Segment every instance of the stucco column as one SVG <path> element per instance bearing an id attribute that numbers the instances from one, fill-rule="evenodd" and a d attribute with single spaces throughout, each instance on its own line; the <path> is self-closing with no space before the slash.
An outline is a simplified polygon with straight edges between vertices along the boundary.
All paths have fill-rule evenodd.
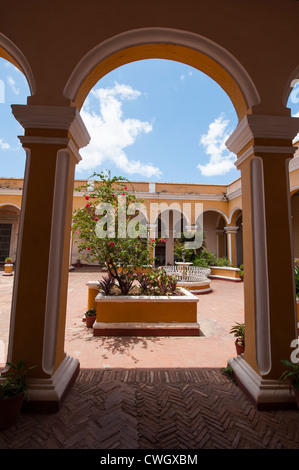
<path id="1" fill-rule="evenodd" d="M 229 261 L 233 264 L 231 265 L 236 266 L 237 259 L 236 252 L 236 235 L 239 228 L 240 227 L 232 226 L 225 226 L 224 229 L 226 233 L 227 239 L 227 254 Z"/>
<path id="2" fill-rule="evenodd" d="M 216 230 L 217 246 L 217 257 L 221 258 L 221 257 L 225 256 L 223 249 L 223 240 L 225 232 L 224 229 L 218 229 Z"/>
<path id="3" fill-rule="evenodd" d="M 174 230 L 169 229 L 168 232 L 168 237 L 166 238 L 165 253 L 165 264 L 166 266 L 169 265 L 173 266 L 174 264 Z"/>
<path id="4" fill-rule="evenodd" d="M 297 118 L 259 115 L 248 115 L 239 124 L 227 143 L 228 148 L 237 154 L 236 166 L 241 170 L 242 188 L 244 263 L 245 339 L 245 352 L 243 357 L 234 358 L 230 362 L 241 385 L 258 407 L 269 407 L 292 406 L 294 398 L 290 394 L 289 388 L 286 384 L 280 385 L 279 378 L 283 369 L 280 359 L 290 359 L 291 351 L 291 341 L 296 338 L 296 312 L 293 255 L 292 251 L 288 162 L 295 150 L 292 145 L 292 139 L 298 131 L 299 125 Z"/>
<path id="5" fill-rule="evenodd" d="M 80 159 L 78 149 L 87 144 L 89 137 L 77 109 L 73 107 L 37 106 L 14 105 L 12 109 L 15 117 L 25 129 L 25 133 L 20 140 L 27 154 L 21 214 L 15 279 L 12 304 L 11 321 L 8 355 L 8 361 L 17 362 L 21 357 L 30 366 L 37 366 L 31 371 L 30 386 L 30 407 L 37 409 L 57 410 L 67 390 L 77 373 L 79 365 L 78 361 L 64 353 L 64 340 L 67 294 L 73 190 L 75 165 Z"/>
<path id="6" fill-rule="evenodd" d="M 156 238 L 157 224 L 147 224 L 148 241 L 149 240 L 153 240 Z M 149 257 L 152 261 L 152 265 L 155 266 L 155 259 L 154 261 L 155 255 L 155 247 L 149 249 Z"/>

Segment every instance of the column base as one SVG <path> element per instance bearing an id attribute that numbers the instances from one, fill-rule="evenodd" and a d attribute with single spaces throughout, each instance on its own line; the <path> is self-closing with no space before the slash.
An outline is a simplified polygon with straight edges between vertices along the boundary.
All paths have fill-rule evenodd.
<path id="1" fill-rule="evenodd" d="M 24 401 L 22 412 L 52 413 L 59 411 L 64 400 L 67 394 L 74 382 L 79 372 L 80 367 L 78 360 L 73 358 L 67 355 L 52 377 L 44 379 L 34 378 L 30 379 L 29 386 L 29 401 Z"/>
<path id="2" fill-rule="evenodd" d="M 265 379 L 255 372 L 242 356 L 238 356 L 229 360 L 228 364 L 233 370 L 237 383 L 246 395 L 255 406 L 259 410 L 288 409 L 296 409 L 297 407 L 294 394 L 289 385 L 278 380 Z"/>

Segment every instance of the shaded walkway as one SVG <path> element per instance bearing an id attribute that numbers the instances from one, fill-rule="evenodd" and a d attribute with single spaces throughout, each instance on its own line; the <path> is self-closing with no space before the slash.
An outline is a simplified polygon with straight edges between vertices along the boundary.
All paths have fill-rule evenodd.
<path id="1" fill-rule="evenodd" d="M 94 370 L 82 369 L 60 412 L 52 415 L 31 415 L 23 414 L 15 427 L 0 433 L 0 448 L 23 449 L 194 449 L 299 449 L 299 440 L 298 411 L 276 411 L 258 412 L 248 401 L 238 387 L 216 369 L 183 369 L 153 370 L 149 369 L 125 370 Z"/>

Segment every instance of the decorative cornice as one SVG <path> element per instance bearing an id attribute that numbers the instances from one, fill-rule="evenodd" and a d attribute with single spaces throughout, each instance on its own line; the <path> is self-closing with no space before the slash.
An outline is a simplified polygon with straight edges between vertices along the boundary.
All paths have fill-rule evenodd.
<path id="1" fill-rule="evenodd" d="M 73 106 L 53 106 L 31 105 L 12 105 L 12 111 L 14 116 L 24 129 L 39 129 L 68 130 L 78 149 L 87 145 L 90 141 L 90 137 L 77 108 Z"/>
<path id="2" fill-rule="evenodd" d="M 258 156 L 259 154 L 263 154 L 267 153 L 272 154 L 285 154 L 283 155 L 289 154 L 291 159 L 295 152 L 296 152 L 296 148 L 295 148 L 291 146 L 287 147 L 288 146 L 267 146 L 253 145 L 249 147 L 242 153 L 241 153 L 239 157 L 234 163 L 237 167 L 242 163 L 249 157 L 252 155 Z"/>
<path id="3" fill-rule="evenodd" d="M 142 199 L 152 199 L 167 200 L 171 199 L 176 200 L 190 200 L 199 201 L 204 200 L 219 201 L 223 201 L 223 194 L 201 194 L 179 193 L 155 193 L 141 192 L 137 192 L 133 194 L 135 194 Z"/>
<path id="4" fill-rule="evenodd" d="M 227 232 L 225 233 L 236 233 L 239 229 L 239 227 L 237 226 L 227 226 L 225 228 L 224 226 L 224 230 Z"/>
<path id="5" fill-rule="evenodd" d="M 18 136 L 21 143 L 26 147 L 26 144 L 37 144 L 56 145 L 60 145 L 66 148 L 69 143 L 69 138 L 50 137 L 36 136 Z"/>
<path id="6" fill-rule="evenodd" d="M 292 117 L 265 115 L 246 115 L 238 125 L 226 142 L 226 145 L 229 150 L 237 155 L 239 155 L 242 150 L 251 140 L 259 138 L 272 139 L 287 139 L 292 140 L 299 130 L 299 119 Z M 279 153 L 283 150 L 283 153 L 294 153 L 295 151 L 294 147 L 280 147 Z M 275 146 L 265 146 L 265 150 L 262 150 L 262 146 L 259 146 L 258 152 L 271 152 L 273 153 Z"/>

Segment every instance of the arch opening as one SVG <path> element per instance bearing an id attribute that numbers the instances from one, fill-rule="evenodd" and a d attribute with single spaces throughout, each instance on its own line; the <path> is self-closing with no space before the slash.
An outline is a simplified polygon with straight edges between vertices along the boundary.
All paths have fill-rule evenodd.
<path id="1" fill-rule="evenodd" d="M 144 29 L 129 31 L 116 36 L 97 46 L 84 56 L 74 69 L 64 89 L 64 97 L 70 99 L 80 110 L 87 95 L 100 78 L 120 66 L 134 61 L 157 58 L 172 60 L 184 63 L 202 71 L 213 79 L 220 85 L 230 98 L 240 121 L 252 106 L 259 104 L 260 98 L 257 90 L 249 74 L 233 55 L 222 47 L 202 36 L 182 31 L 162 28 L 144 28 Z"/>

